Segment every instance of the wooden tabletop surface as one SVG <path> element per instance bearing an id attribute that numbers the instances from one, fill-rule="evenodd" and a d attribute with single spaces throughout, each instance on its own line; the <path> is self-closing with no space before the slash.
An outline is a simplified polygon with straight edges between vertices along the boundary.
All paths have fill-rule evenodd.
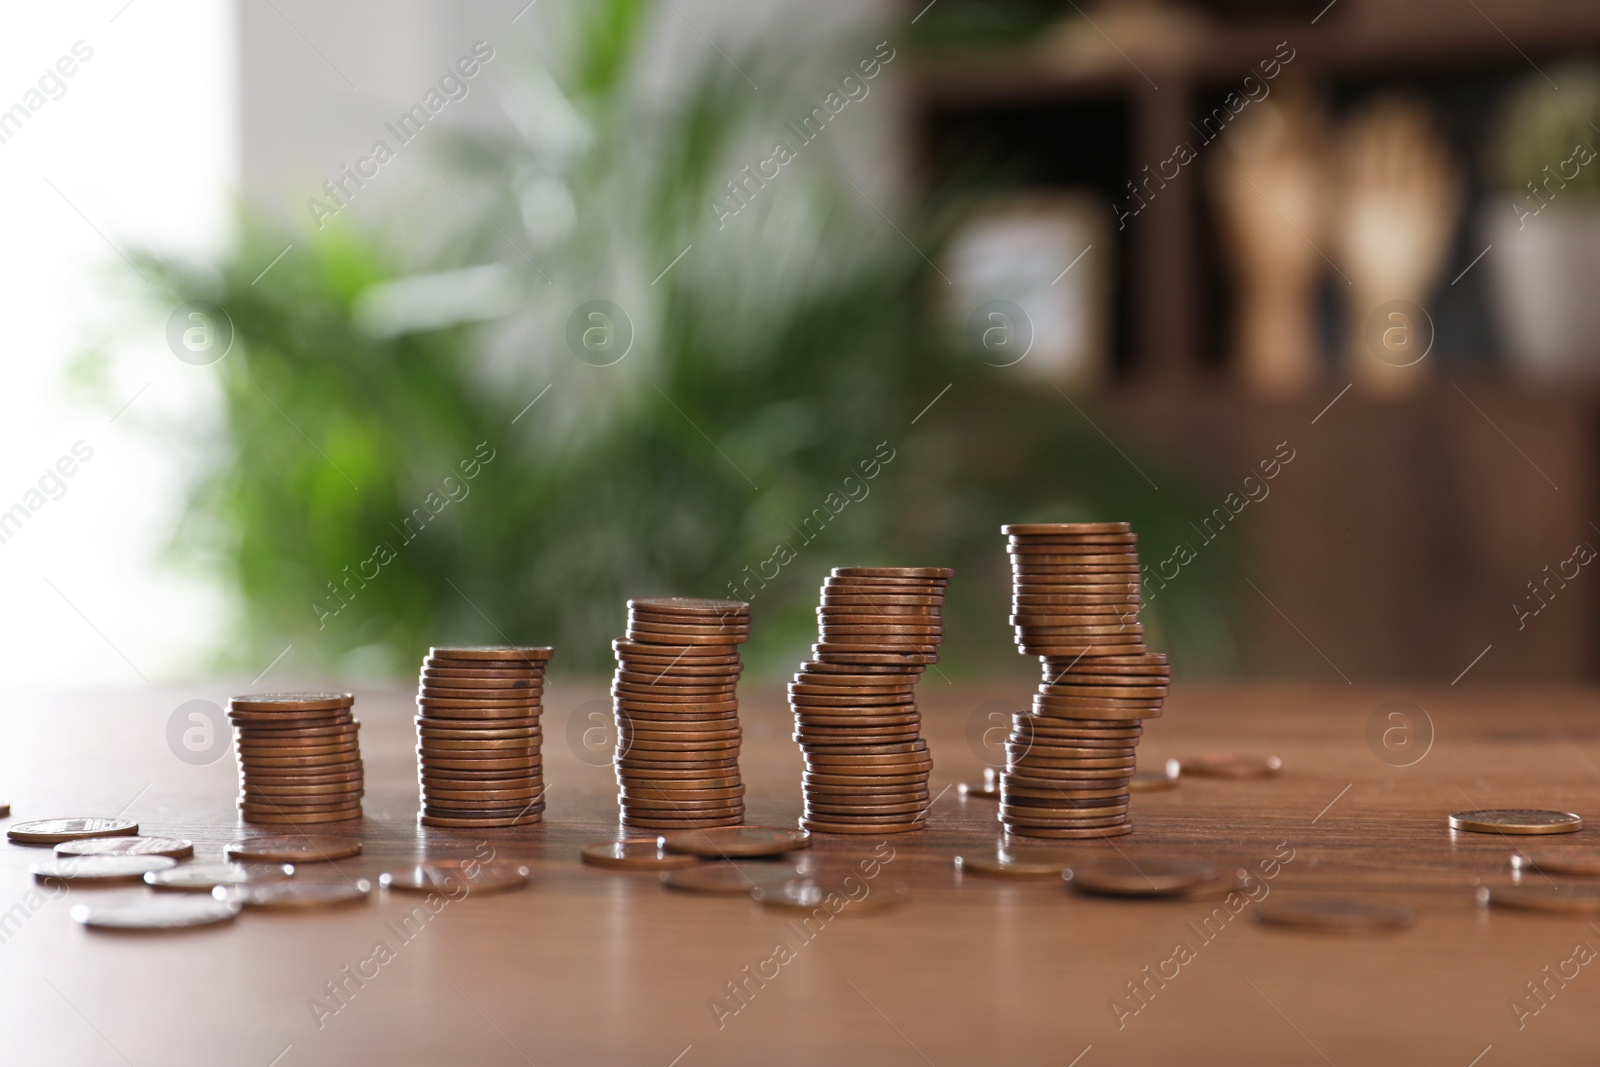
<path id="1" fill-rule="evenodd" d="M 245 914 L 234 925 L 158 938 L 93 934 L 69 920 L 72 903 L 141 890 L 76 890 L 41 901 L 26 868 L 47 851 L 0 844 L 0 1062 L 22 1064 L 240 1065 L 363 1064 L 938 1064 L 1477 1064 L 1596 1062 L 1600 969 L 1571 961 L 1600 950 L 1600 922 L 1480 908 L 1473 887 L 1509 882 L 1510 840 L 1447 830 L 1448 813 L 1475 806 L 1555 807 L 1600 820 L 1600 728 L 1591 691 L 1522 688 L 1175 687 L 1165 717 L 1148 725 L 1140 762 L 1207 751 L 1280 755 L 1285 772 L 1269 781 L 1186 780 L 1179 790 L 1135 797 L 1133 835 L 1079 849 L 1083 854 L 1176 855 L 1274 871 L 1259 883 L 1269 900 L 1348 893 L 1413 907 L 1417 924 L 1401 934 L 1344 938 L 1275 930 L 1250 921 L 1254 903 L 1223 923 L 1208 902 L 1124 902 L 1073 896 L 1059 883 L 1005 883 L 957 875 L 955 854 L 996 842 L 994 804 L 944 792 L 923 832 L 882 838 L 817 838 L 813 852 L 889 856 L 876 878 L 910 886 L 911 901 L 895 913 L 836 919 L 803 941 L 785 917 L 744 899 L 674 894 L 654 879 L 581 866 L 580 845 L 616 834 L 612 772 L 578 758 L 567 724 L 603 706 L 604 683 L 552 683 L 546 698 L 547 809 L 542 827 L 486 833 L 417 830 L 411 709 L 405 693 L 358 692 L 367 782 L 364 855 L 338 867 L 371 878 L 400 860 L 469 853 L 486 839 L 499 857 L 529 860 L 537 882 L 526 891 L 453 901 L 406 940 L 395 931 L 419 898 L 378 894 L 364 907 L 294 916 Z M 210 859 L 236 835 L 233 756 L 191 767 L 168 751 L 166 721 L 183 699 L 227 697 L 219 688 L 11 701 L 0 760 L 0 794 L 18 819 L 125 812 L 148 833 L 191 837 Z M 792 824 L 798 812 L 800 764 L 779 687 L 747 685 L 743 694 L 748 822 Z M 935 757 L 934 789 L 980 776 L 982 748 L 968 741 L 988 702 L 1026 697 L 1027 684 L 953 685 L 923 684 L 924 727 Z M 1415 765 L 1392 767 L 1368 745 L 1368 719 L 1390 700 L 1406 700 L 1432 720 L 1432 745 Z M 1600 829 L 1532 843 L 1585 849 Z M 743 1003 L 729 996 L 727 983 L 744 983 Z"/>

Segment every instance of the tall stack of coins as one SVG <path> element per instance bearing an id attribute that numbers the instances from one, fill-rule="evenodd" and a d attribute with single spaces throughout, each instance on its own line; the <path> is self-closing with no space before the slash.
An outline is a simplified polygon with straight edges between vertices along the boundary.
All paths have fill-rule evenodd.
<path id="1" fill-rule="evenodd" d="M 932 762 L 921 734 L 913 687 L 926 667 L 936 662 L 942 638 L 942 607 L 945 589 L 954 572 L 946 568 L 835 568 L 821 590 L 818 642 L 788 689 L 796 721 L 795 736 L 805 756 L 803 827 L 811 831 L 841 833 L 891 833 L 917 829 L 925 824 Z"/>
<path id="2" fill-rule="evenodd" d="M 744 790 L 738 767 L 741 734 L 736 685 L 742 669 L 737 646 L 748 640 L 751 626 L 750 606 L 744 602 L 677 598 L 630 599 L 626 638 L 613 643 L 618 665 L 612 690 L 618 725 L 617 772 L 622 823 L 626 826 L 660 829 L 739 825 L 744 816 Z"/>
<path id="3" fill-rule="evenodd" d="M 422 825 L 449 828 L 487 828 L 520 826 L 540 821 L 544 805 L 540 716 L 545 669 L 553 652 L 549 647 L 484 646 L 480 647 L 433 647 L 422 665 L 419 683 L 417 724 Z"/>
<path id="4" fill-rule="evenodd" d="M 1170 676 L 1167 656 L 1148 652 L 1139 618 L 1141 585 L 1137 538 L 1126 522 L 1004 525 L 1014 576 L 1013 622 L 1020 652 L 1040 658 L 1044 674 L 1030 713 L 1015 714 L 1002 778 L 999 817 L 1008 834 L 1040 838 L 1100 838 L 1128 833 L 1129 784 L 1135 769 L 1135 752 L 1144 719 L 1160 715 Z"/>
<path id="5" fill-rule="evenodd" d="M 359 723 L 352 716 L 354 697 L 348 693 L 263 693 L 230 698 L 227 714 L 233 726 L 241 783 L 239 810 L 245 822 L 302 826 L 356 819 L 362 815 L 363 769 L 358 740 Z"/>

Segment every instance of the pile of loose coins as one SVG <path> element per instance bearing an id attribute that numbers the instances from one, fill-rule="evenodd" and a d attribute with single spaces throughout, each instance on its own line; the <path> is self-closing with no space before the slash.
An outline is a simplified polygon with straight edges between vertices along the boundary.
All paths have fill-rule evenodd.
<path id="1" fill-rule="evenodd" d="M 737 684 L 742 668 L 737 646 L 748 640 L 751 626 L 750 606 L 744 602 L 679 598 L 630 599 L 626 638 L 613 643 L 618 664 L 612 691 L 618 728 L 616 763 L 622 824 L 626 826 L 668 830 L 690 827 L 734 826 L 744 821 L 744 789 L 738 767 L 741 733 L 738 714 Z"/>
<path id="2" fill-rule="evenodd" d="M 545 807 L 540 719 L 545 671 L 553 650 L 547 647 L 433 647 L 423 663 L 419 680 L 417 728 L 421 802 L 420 822 L 427 826 L 463 829 L 513 827 L 538 822 Z"/>
<path id="3" fill-rule="evenodd" d="M 352 714 L 354 699 L 350 693 L 264 693 L 230 698 L 227 712 L 233 727 L 241 782 L 238 806 L 244 822 L 305 826 L 357 819 L 362 815 L 363 769 L 358 740 L 359 726 Z"/>
<path id="4" fill-rule="evenodd" d="M 954 572 L 946 568 L 891 568 L 836 567 L 822 587 L 818 642 L 789 687 L 789 700 L 797 722 L 794 736 L 805 756 L 803 827 L 816 832 L 864 834 L 901 832 L 921 828 L 926 821 L 932 760 L 920 733 L 921 722 L 913 686 L 927 666 L 936 662 L 943 637 L 941 614 L 945 590 Z"/>
<path id="5" fill-rule="evenodd" d="M 1001 780 L 1000 819 L 1009 835 L 1034 838 L 1099 838 L 1129 833 L 1129 795 L 1143 719 L 1160 716 L 1170 677 L 1167 657 L 1147 652 L 1140 620 L 1141 590 L 1137 538 L 1126 522 L 1009 525 L 1003 528 L 1013 569 L 1013 623 L 1020 652 L 1040 658 L 1044 674 L 1030 713 L 1016 714 L 1007 746 L 1007 765 Z"/>

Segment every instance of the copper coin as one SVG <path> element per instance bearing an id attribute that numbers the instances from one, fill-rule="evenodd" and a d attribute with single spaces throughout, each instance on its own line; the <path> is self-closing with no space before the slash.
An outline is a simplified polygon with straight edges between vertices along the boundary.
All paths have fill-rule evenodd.
<path id="1" fill-rule="evenodd" d="M 527 884 L 530 872 L 526 865 L 509 861 L 464 859 L 460 860 L 434 860 L 385 872 L 380 877 L 380 884 L 391 891 L 455 893 L 458 887 L 465 887 L 469 893 L 490 893 L 523 887 Z"/>
<path id="2" fill-rule="evenodd" d="M 140 882 L 149 873 L 176 867 L 176 861 L 168 857 L 156 855 L 119 855 L 59 856 L 30 865 L 29 871 L 37 881 L 77 885 L 109 885 Z"/>
<path id="3" fill-rule="evenodd" d="M 1139 857 L 1130 859 L 1100 859 L 1074 864 L 1066 877 L 1075 891 L 1097 895 L 1142 897 L 1171 895 L 1189 890 L 1215 879 L 1219 873 L 1215 865 L 1174 858 Z"/>
<path id="4" fill-rule="evenodd" d="M 361 818 L 361 809 L 358 804 L 353 807 L 334 812 L 302 813 L 283 812 L 272 814 L 249 812 L 242 816 L 245 822 L 270 825 L 318 825 L 327 823 L 351 821 Z"/>
<path id="5" fill-rule="evenodd" d="M 464 817 L 437 815 L 429 813 L 418 814 L 418 823 L 424 826 L 445 829 L 506 829 L 537 824 L 542 821 L 542 815 L 537 812 L 512 816 L 480 817 Z"/>
<path id="6" fill-rule="evenodd" d="M 700 615 L 749 615 L 752 606 L 747 602 L 732 600 L 672 597 L 630 599 L 627 603 L 627 608 L 679 614 Z"/>
<path id="7" fill-rule="evenodd" d="M 428 684 L 479 690 L 520 689 L 541 689 L 543 685 L 543 675 L 536 672 L 519 673 L 515 674 L 505 671 L 477 671 L 449 668 L 439 668 L 425 667 L 419 673 L 419 684 Z"/>
<path id="8" fill-rule="evenodd" d="M 767 863 L 709 863 L 665 872 L 661 876 L 662 883 L 669 888 L 693 892 L 749 896 L 753 889 L 779 886 L 786 882 L 803 876 L 802 868 L 794 865 Z"/>
<path id="9" fill-rule="evenodd" d="M 1588 876 L 1600 876 L 1600 852 L 1563 848 L 1524 853 L 1519 852 L 1511 854 L 1510 863 L 1512 869 L 1519 871 L 1539 871 L 1543 873 Z"/>
<path id="10" fill-rule="evenodd" d="M 1184 757 L 1180 759 L 1181 772 L 1193 776 L 1231 778 L 1258 778 L 1274 776 L 1282 770 L 1282 761 L 1273 755 L 1265 757 L 1228 754 L 1202 754 L 1196 756 Z"/>
<path id="11" fill-rule="evenodd" d="M 1479 903 L 1524 910 L 1570 914 L 1589 914 L 1600 912 L 1600 886 L 1584 885 L 1559 885 L 1531 884 L 1497 887 L 1479 887 L 1476 892 Z"/>
<path id="12" fill-rule="evenodd" d="M 804 831 L 780 827 L 751 826 L 688 830 L 664 835 L 659 840 L 667 851 L 687 853 L 711 858 L 771 856 L 809 847 L 810 835 Z"/>
<path id="13" fill-rule="evenodd" d="M 153 888 L 172 891 L 208 893 L 220 886 L 234 886 L 263 881 L 283 881 L 294 874 L 295 868 L 290 865 L 224 863 L 220 862 L 199 862 L 150 872 L 142 879 Z"/>
<path id="14" fill-rule="evenodd" d="M 497 689 L 477 690 L 466 688 L 425 685 L 418 688 L 419 702 L 452 701 L 475 703 L 482 701 L 490 702 L 492 706 L 501 706 L 507 703 L 535 704 L 540 702 L 542 689 Z"/>
<path id="15" fill-rule="evenodd" d="M 674 831 L 686 828 L 736 826 L 744 822 L 744 811 L 742 807 L 724 811 L 704 811 L 697 809 L 674 814 L 652 811 L 639 812 L 628 810 L 622 812 L 620 822 L 624 831 L 629 833 Z"/>
<path id="16" fill-rule="evenodd" d="M 1126 823 L 1114 826 L 1085 829 L 1059 829 L 1023 826 L 1007 827 L 1007 836 L 1014 837 L 1062 840 L 1076 840 L 1110 838 L 1132 833 L 1133 825 Z"/>
<path id="17" fill-rule="evenodd" d="M 1061 780 L 1022 775 L 1008 771 L 1001 780 L 1001 787 L 1004 792 L 1013 788 L 1046 791 L 1063 800 L 1089 800 L 1122 797 L 1128 792 L 1125 783 L 1115 781 L 1094 783 L 1095 788 L 1074 788 Z"/>
<path id="18" fill-rule="evenodd" d="M 75 905 L 70 914 L 74 921 L 91 928 L 113 931 L 142 932 L 183 929 L 229 922 L 239 914 L 240 905 L 207 897 L 150 896 L 133 900 Z"/>
<path id="19" fill-rule="evenodd" d="M 224 852 L 228 859 L 236 861 L 270 861 L 282 863 L 306 863 L 344 859 L 362 853 L 362 842 L 355 838 L 325 835 L 280 835 L 248 838 L 232 842 L 225 847 Z"/>
<path id="20" fill-rule="evenodd" d="M 138 824 L 128 820 L 98 817 L 80 817 L 41 820 L 17 823 L 7 829 L 7 836 L 14 844 L 53 844 L 75 839 L 138 835 Z"/>
<path id="21" fill-rule="evenodd" d="M 858 882 L 868 890 L 857 900 L 852 893 L 854 888 L 832 878 L 802 877 L 774 885 L 762 886 L 752 891 L 753 898 L 765 907 L 786 911 L 813 913 L 819 908 L 835 917 L 858 917 L 882 913 L 904 905 L 910 899 L 910 890 L 901 882 Z"/>
<path id="22" fill-rule="evenodd" d="M 956 868 L 964 873 L 999 878 L 1060 878 L 1073 861 L 1071 854 L 1064 851 L 1036 848 L 1012 848 L 1000 847 L 962 853 L 955 857 Z"/>
<path id="23" fill-rule="evenodd" d="M 231 697 L 228 702 L 229 711 L 300 712 L 328 710 L 351 707 L 355 703 L 353 694 L 345 692 L 270 692 Z"/>
<path id="24" fill-rule="evenodd" d="M 657 640 L 670 641 L 675 645 L 694 645 L 718 648 L 728 647 L 748 641 L 748 634 L 695 634 L 683 632 L 675 632 L 670 634 L 658 633 L 630 625 L 625 631 L 625 636 L 629 641 L 645 643 Z"/>
<path id="25" fill-rule="evenodd" d="M 190 857 L 195 853 L 192 841 L 171 838 L 134 836 L 130 837 L 91 838 L 67 840 L 56 845 L 55 852 L 57 856 L 148 855 L 167 857 L 177 859 Z"/>
<path id="26" fill-rule="evenodd" d="M 1408 928 L 1414 923 L 1415 915 L 1409 909 L 1367 901 L 1337 898 L 1324 898 L 1287 901 L 1275 897 L 1259 904 L 1255 910 L 1256 921 L 1275 927 L 1293 927 L 1321 932 L 1351 934 L 1393 931 Z"/>
<path id="27" fill-rule="evenodd" d="M 596 843 L 583 847 L 581 860 L 586 864 L 614 869 L 637 870 L 658 870 L 694 866 L 700 861 L 693 855 L 671 853 L 662 848 L 657 837 L 648 837 Z"/>
<path id="28" fill-rule="evenodd" d="M 541 662 L 547 662 L 553 654 L 553 649 L 548 647 L 478 646 L 436 646 L 429 649 L 429 656 L 436 659 Z"/>
<path id="29" fill-rule="evenodd" d="M 1148 792 L 1170 790 L 1178 787 L 1181 779 L 1181 764 L 1176 758 L 1169 758 L 1157 769 L 1137 773 L 1129 783 L 1130 792 Z"/>
<path id="30" fill-rule="evenodd" d="M 885 834 L 917 831 L 925 827 L 925 818 L 907 819 L 897 817 L 886 820 L 876 819 L 866 819 L 846 821 L 803 817 L 800 823 L 808 830 L 819 833 L 850 835 Z"/>
<path id="31" fill-rule="evenodd" d="M 245 883 L 225 890 L 223 898 L 240 904 L 246 908 L 273 911 L 299 911 L 341 906 L 366 902 L 373 887 L 367 879 L 315 881 L 297 880 L 279 883 Z"/>
<path id="32" fill-rule="evenodd" d="M 1581 817 L 1573 813 L 1535 809 L 1480 809 L 1454 813 L 1448 818 L 1451 830 L 1518 835 L 1543 835 L 1576 832 L 1583 826 Z M 1186 760 L 1185 769 L 1194 772 Z"/>
<path id="33" fill-rule="evenodd" d="M 417 715 L 413 720 L 420 729 L 460 732 L 471 731 L 473 736 L 478 736 L 478 731 L 504 731 L 537 730 L 541 728 L 539 717 L 505 717 L 477 718 L 469 716 L 447 717 Z"/>

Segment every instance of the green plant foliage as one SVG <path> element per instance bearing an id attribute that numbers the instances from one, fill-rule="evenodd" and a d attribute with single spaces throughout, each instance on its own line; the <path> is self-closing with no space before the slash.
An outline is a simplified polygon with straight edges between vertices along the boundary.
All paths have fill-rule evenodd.
<path id="1" fill-rule="evenodd" d="M 847 177 L 832 152 L 833 130 L 802 143 L 790 122 L 810 113 L 877 45 L 855 45 L 807 64 L 754 55 L 712 63 L 679 100 L 641 103 L 626 83 L 647 4 L 614 0 L 588 9 L 562 90 L 535 68 L 505 96 L 511 134 L 465 138 L 451 146 L 452 184 L 471 203 L 447 248 L 425 263 L 409 263 L 343 222 L 313 236 L 247 228 L 235 254 L 211 271 L 151 261 L 172 299 L 212 299 L 227 309 L 241 341 L 221 364 L 227 451 L 209 457 L 178 543 L 183 556 L 218 567 L 244 601 L 244 632 L 226 637 L 231 653 L 252 664 L 294 641 L 297 656 L 337 667 L 354 654 L 405 674 L 430 642 L 470 641 L 554 643 L 563 670 L 604 670 L 630 595 L 746 596 L 756 608 L 751 663 L 789 667 L 814 639 L 817 586 L 830 565 L 947 563 L 960 569 L 948 610 L 947 672 L 1034 668 L 1012 649 L 1002 521 L 1126 517 L 1158 548 L 1189 536 L 1181 516 L 1205 513 L 1213 502 L 1165 464 L 1137 455 L 1160 491 L 1048 384 L 955 352 L 929 324 L 943 279 L 930 262 L 959 213 L 959 198 L 898 205 Z M 372 297 L 413 276 L 488 266 L 516 298 L 507 313 L 416 329 L 374 327 Z M 1214 595 L 1228 559 L 1220 547 L 1188 569 L 1152 613 L 1153 642 L 1207 664 L 1227 661 L 1226 629 Z M 599 298 L 623 308 L 634 338 L 624 357 L 601 367 L 568 344 L 569 322 L 582 304 Z M 727 184 L 783 139 L 796 149 L 780 176 L 732 200 Z M 256 285 L 251 278 L 292 236 L 297 248 Z"/>
<path id="2" fill-rule="evenodd" d="M 1499 188 L 1515 195 L 1528 194 L 1530 182 L 1546 198 L 1555 189 L 1560 189 L 1551 206 L 1560 207 L 1563 203 L 1586 202 L 1600 195 L 1600 161 L 1579 165 L 1573 155 L 1579 146 L 1587 146 L 1590 161 L 1600 152 L 1600 66 L 1588 62 L 1550 69 L 1550 79 L 1536 75 L 1522 80 L 1509 95 L 1495 125 L 1491 143 L 1488 171 Z M 1552 190 L 1541 185 L 1549 175 L 1555 175 Z M 1553 91 L 1551 80 L 1561 87 Z"/>

